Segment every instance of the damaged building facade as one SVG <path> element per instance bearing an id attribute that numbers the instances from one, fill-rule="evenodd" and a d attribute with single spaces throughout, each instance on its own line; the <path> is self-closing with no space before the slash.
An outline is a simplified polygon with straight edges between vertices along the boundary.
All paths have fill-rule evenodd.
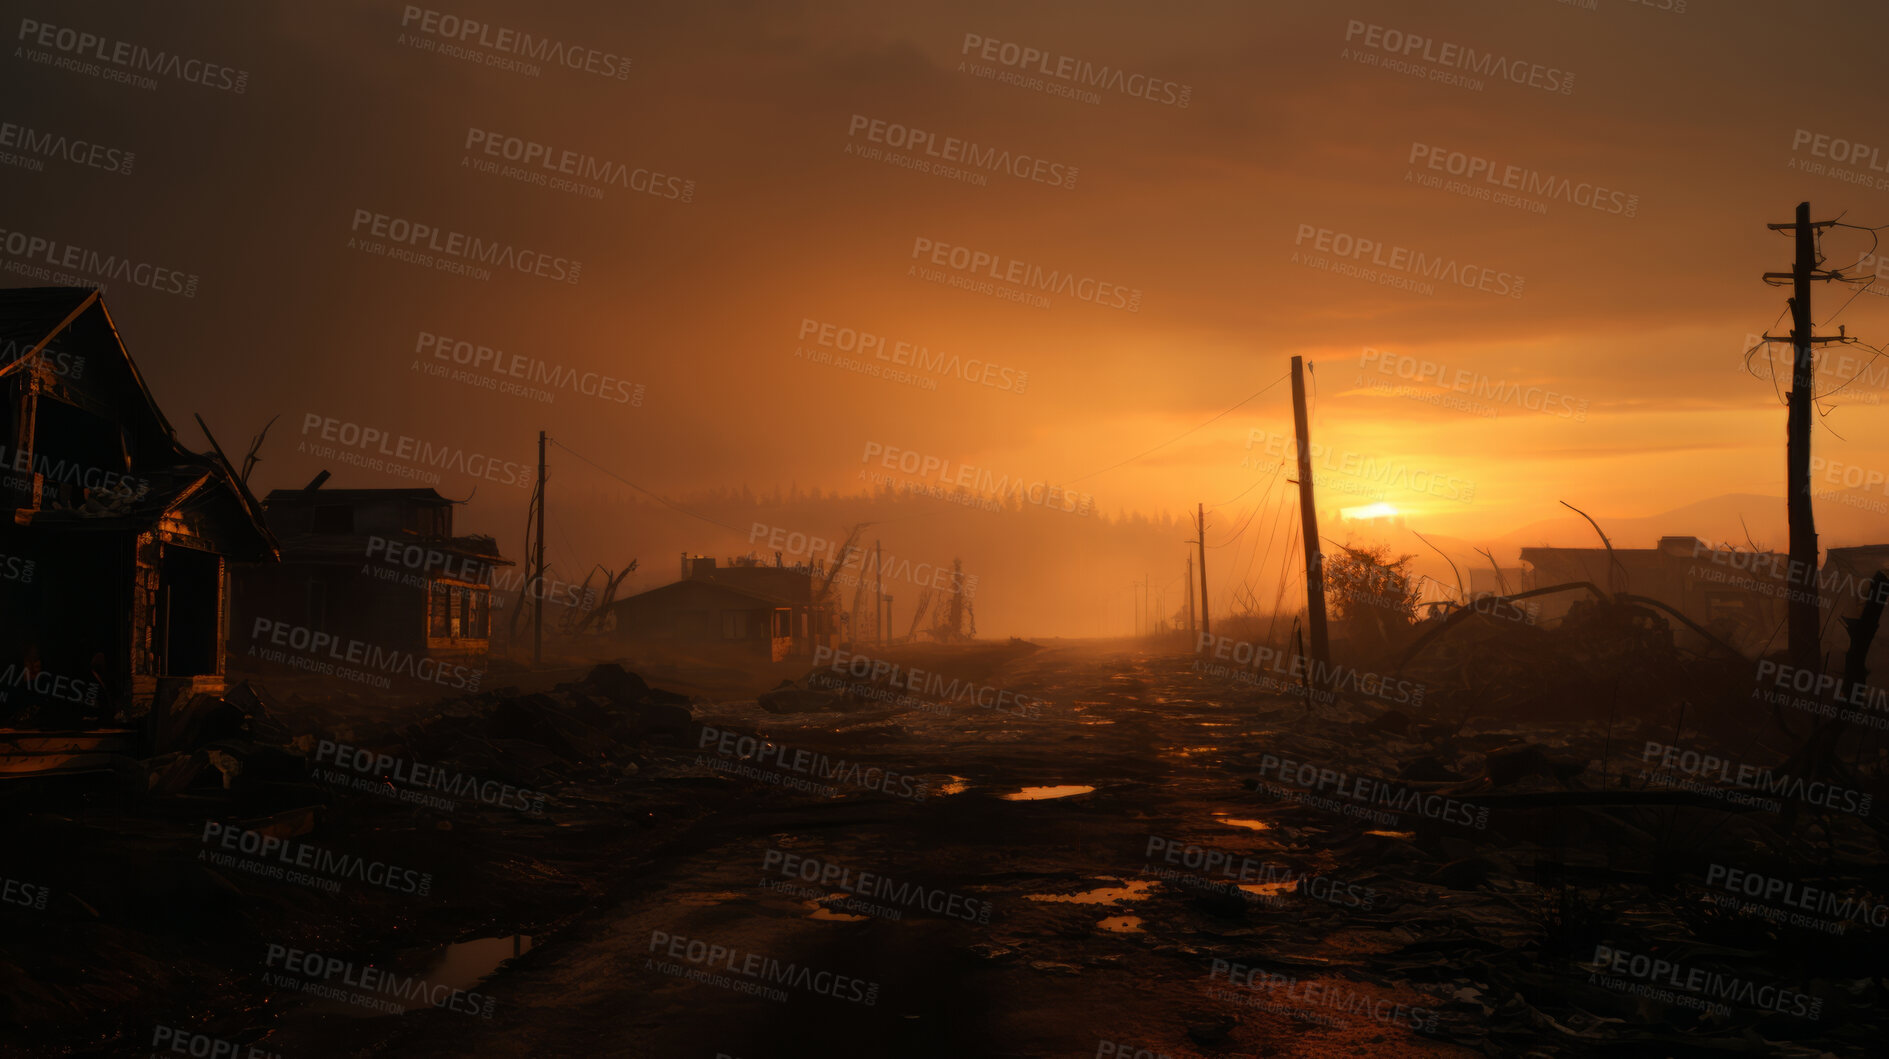
<path id="1" fill-rule="evenodd" d="M 1620 591 L 1661 601 L 1748 655 L 1779 647 L 1793 585 L 1789 579 L 1790 559 L 1785 553 L 1712 547 L 1694 536 L 1665 536 L 1652 549 L 1559 548 L 1545 547 L 1522 548 L 1520 556 L 1529 569 L 1521 584 L 1527 589 L 1576 582 L 1590 583 L 1605 591 Z M 1875 571 L 1889 565 L 1889 545 L 1828 549 L 1817 577 L 1826 614 L 1856 615 L 1865 587 Z M 1576 592 L 1543 597 L 1544 616 L 1558 617 L 1583 596 Z M 1889 663 L 1889 644 L 1870 655 L 1878 664 Z M 1837 645 L 1844 643 L 1840 625 L 1830 625 Z"/>
<path id="2" fill-rule="evenodd" d="M 682 579 L 609 605 L 616 636 L 628 646 L 655 645 L 711 653 L 721 652 L 776 661 L 810 658 L 818 646 L 833 646 L 838 640 L 837 624 L 827 591 L 826 577 L 817 565 L 767 565 L 751 558 L 738 558 L 719 566 L 713 557 L 682 557 Z"/>
<path id="3" fill-rule="evenodd" d="M 282 561 L 274 566 L 245 569 L 238 576 L 233 611 L 237 645 L 271 643 L 282 628 L 315 631 L 409 657 L 482 670 L 489 658 L 492 627 L 492 581 L 495 568 L 513 564 L 499 555 L 494 537 L 453 534 L 453 502 L 429 488 L 325 489 L 326 472 L 302 490 L 272 490 L 262 504 L 267 526 L 280 542 Z"/>
<path id="4" fill-rule="evenodd" d="M 99 291 L 87 287 L 0 289 L 0 489 L 10 516 L 0 528 L 0 727 L 42 729 L 87 727 L 141 717 L 190 695 L 225 691 L 225 612 L 232 564 L 273 562 L 278 552 L 253 498 L 222 452 L 193 453 L 179 441 L 124 346 Z"/>

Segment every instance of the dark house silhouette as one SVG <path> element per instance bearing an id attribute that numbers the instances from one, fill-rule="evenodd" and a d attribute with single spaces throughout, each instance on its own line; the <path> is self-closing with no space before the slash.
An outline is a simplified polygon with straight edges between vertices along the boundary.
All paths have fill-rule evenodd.
<path id="1" fill-rule="evenodd" d="M 278 552 L 260 517 L 260 509 L 224 456 L 187 450 L 163 415 L 127 351 L 98 291 L 87 287 L 0 289 L 0 493 L 9 517 L 0 522 L 0 725 L 55 729 L 85 726 L 166 709 L 182 695 L 221 694 L 225 689 L 224 617 L 231 563 L 273 562 Z"/>
<path id="2" fill-rule="evenodd" d="M 627 598 L 609 606 L 617 636 L 630 644 L 664 646 L 714 652 L 721 651 L 777 661 L 811 657 L 816 647 L 835 642 L 833 610 L 824 599 L 815 602 L 818 585 L 825 578 L 817 565 L 767 566 L 751 559 L 738 559 L 719 567 L 713 557 L 684 557 L 683 579 Z"/>
<path id="3" fill-rule="evenodd" d="M 453 502 L 429 488 L 321 489 L 325 474 L 307 489 L 270 491 L 263 504 L 268 527 L 281 543 L 282 561 L 272 567 L 247 569 L 239 574 L 234 605 L 235 642 L 239 648 L 252 641 L 259 620 L 269 630 L 282 623 L 413 655 L 478 667 L 489 657 L 491 628 L 491 580 L 494 567 L 513 565 L 499 555 L 493 537 L 453 535 Z"/>
<path id="4" fill-rule="evenodd" d="M 1604 591 L 1620 591 L 1661 601 L 1741 650 L 1754 653 L 1776 638 L 1786 611 L 1790 586 L 1787 579 L 1788 556 L 1770 552 L 1732 552 L 1712 548 L 1693 536 L 1665 536 L 1651 549 L 1619 548 L 1573 548 L 1533 547 L 1520 549 L 1521 560 L 1531 568 L 1524 587 L 1533 588 L 1584 580 Z M 1576 592 L 1543 598 L 1546 616 L 1558 617 L 1583 594 Z"/>

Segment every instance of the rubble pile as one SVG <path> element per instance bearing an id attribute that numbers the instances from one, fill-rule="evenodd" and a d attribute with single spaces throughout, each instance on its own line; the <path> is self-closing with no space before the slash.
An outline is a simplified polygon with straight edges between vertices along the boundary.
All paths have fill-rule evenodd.
<path id="1" fill-rule="evenodd" d="M 1750 688 L 1751 663 L 1727 648 L 1706 644 L 1700 652 L 1676 644 L 1673 625 L 1660 613 L 1630 601 L 1582 601 L 1551 627 L 1514 619 L 1523 612 L 1468 612 L 1420 640 L 1398 660 L 1386 660 L 1401 677 L 1424 686 L 1426 709 L 1442 717 L 1517 717 L 1565 719 L 1637 716 L 1668 723 L 1705 717 Z"/>
<path id="2" fill-rule="evenodd" d="M 1440 1035 L 1496 1055 L 1535 1046 L 1544 1054 L 1692 1054 L 1703 1049 L 1778 1055 L 1863 1054 L 1874 1045 L 1866 1030 L 1889 1010 L 1879 951 L 1889 922 L 1889 844 L 1871 808 L 1889 793 L 1889 761 L 1877 732 L 1848 729 L 1827 760 L 1805 757 L 1803 737 L 1816 722 L 1753 697 L 1755 663 L 1701 639 L 1700 652 L 1675 645 L 1675 629 L 1659 614 L 1628 600 L 1580 604 L 1548 628 L 1471 614 L 1407 652 L 1400 676 L 1426 685 L 1422 707 L 1395 709 L 1352 695 L 1313 725 L 1290 724 L 1302 707 L 1284 707 L 1264 753 L 1247 753 L 1245 787 L 1281 801 L 1280 819 L 1363 880 L 1411 898 L 1373 918 L 1404 943 L 1365 962 L 1373 976 L 1443 999 Z M 1333 788 L 1301 791 L 1279 781 L 1281 759 L 1314 763 L 1359 791 L 1378 783 L 1462 810 L 1457 820 L 1405 812 L 1396 824 L 1333 820 Z"/>
<path id="3" fill-rule="evenodd" d="M 389 752 L 459 766 L 482 775 L 490 774 L 539 790 L 553 778 L 574 779 L 610 768 L 634 772 L 635 746 L 656 738 L 683 739 L 694 726 L 686 696 L 649 687 L 639 676 L 613 663 L 598 664 L 581 682 L 559 684 L 550 692 L 520 694 L 514 689 L 500 689 L 460 701 L 460 709 L 442 712 L 395 732 Z"/>
<path id="4" fill-rule="evenodd" d="M 497 921 L 539 930 L 599 899 L 626 877 L 609 866 L 682 829 L 703 812 L 701 794 L 642 782 L 637 753 L 694 744 L 694 723 L 686 697 L 655 688 L 616 664 L 601 664 L 581 679 L 538 692 L 501 689 L 434 704 L 426 717 L 355 730 L 293 731 L 307 720 L 256 684 L 237 684 L 221 696 L 197 695 L 147 719 L 153 756 L 119 761 L 115 777 L 67 778 L 62 801 L 44 784 L 6 788 L 13 863 L 30 866 L 31 892 L 51 894 L 43 910 L 19 919 L 0 943 L 0 1023 L 39 1026 L 48 1034 L 92 1007 L 241 1010 L 252 1003 L 243 980 L 226 977 L 271 942 L 320 944 L 342 935 L 363 954 L 419 959 L 476 923 Z M 396 867 L 388 877 L 427 877 L 424 897 L 348 877 L 286 879 L 250 837 Z M 98 1026 L 99 1040 L 128 1048 L 144 1025 Z M 178 956 L 179 936 L 189 936 L 196 956 Z M 99 976 L 94 960 L 124 971 Z"/>
<path id="5" fill-rule="evenodd" d="M 282 719 L 284 708 L 255 683 L 238 684 L 223 696 L 198 695 L 153 723 L 153 747 L 168 748 L 140 763 L 146 793 L 162 796 L 220 788 L 259 812 L 270 802 L 287 805 L 314 789 L 307 779 L 323 740 L 346 740 L 394 759 L 425 761 L 538 789 L 555 779 L 593 778 L 598 769 L 635 770 L 634 747 L 655 738 L 686 738 L 693 724 L 687 697 L 651 687 L 637 675 L 613 663 L 603 663 L 578 682 L 560 683 L 548 692 L 524 693 L 510 687 L 445 701 L 427 718 L 359 737 L 350 729 L 292 736 Z"/>

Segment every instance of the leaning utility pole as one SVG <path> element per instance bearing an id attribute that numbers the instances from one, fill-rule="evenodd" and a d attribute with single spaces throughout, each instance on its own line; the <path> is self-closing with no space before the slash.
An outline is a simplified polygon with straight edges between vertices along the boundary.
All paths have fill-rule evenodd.
<path id="1" fill-rule="evenodd" d="M 1305 679 L 1308 688 L 1318 686 L 1329 666 L 1322 555 L 1319 544 L 1306 405 L 1302 356 L 1293 356 L 1291 368 L 1301 526 L 1305 554 L 1307 605 L 1311 665 Z"/>
<path id="2" fill-rule="evenodd" d="M 1204 549 L 1204 507 L 1197 501 L 1197 541 L 1199 554 L 1200 580 L 1200 613 L 1201 631 L 1211 636 L 1208 604 L 1206 564 Z"/>
<path id="3" fill-rule="evenodd" d="M 1797 205 L 1794 223 L 1767 225 L 1772 230 L 1789 230 L 1795 234 L 1795 262 L 1790 273 L 1764 273 L 1766 283 L 1792 282 L 1793 296 L 1789 301 L 1793 325 L 1790 340 L 1794 348 L 1792 387 L 1788 394 L 1787 443 L 1787 506 L 1790 564 L 1787 581 L 1795 588 L 1788 601 L 1788 648 L 1791 665 L 1803 671 L 1821 671 L 1820 596 L 1817 572 L 1819 551 L 1811 495 L 1810 456 L 1815 374 L 1813 345 L 1823 342 L 1843 341 L 1842 337 L 1822 338 L 1812 335 L 1810 281 L 1844 278 L 1837 273 L 1817 270 L 1816 232 L 1837 222 L 1810 222 L 1808 202 Z M 1782 341 L 1766 334 L 1765 341 Z"/>
<path id="4" fill-rule="evenodd" d="M 874 617 L 875 625 L 875 642 L 883 645 L 885 623 L 883 619 L 884 599 L 882 569 L 882 553 L 879 540 L 875 539 L 874 555 L 875 595 Z"/>
<path id="5" fill-rule="evenodd" d="M 542 647 L 545 563 L 545 489 L 547 477 L 546 470 L 546 432 L 541 430 L 538 445 L 536 532 L 533 588 L 536 593 L 533 624 L 533 665 L 542 664 Z"/>

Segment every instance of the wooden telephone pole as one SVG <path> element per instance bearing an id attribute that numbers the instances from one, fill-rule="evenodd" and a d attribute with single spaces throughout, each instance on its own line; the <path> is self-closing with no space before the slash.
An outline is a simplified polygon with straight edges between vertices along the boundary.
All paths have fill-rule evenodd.
<path id="1" fill-rule="evenodd" d="M 1291 361 L 1292 389 L 1302 538 L 1305 552 L 1309 653 L 1312 664 L 1305 680 L 1308 688 L 1318 686 L 1329 668 L 1328 643 L 1323 580 L 1323 567 L 1318 532 L 1306 405 L 1302 357 L 1294 356 Z"/>
<path id="2" fill-rule="evenodd" d="M 1821 671 L 1819 583 L 1817 573 L 1819 551 L 1811 495 L 1810 456 L 1815 374 L 1814 344 L 1845 341 L 1842 337 L 1814 337 L 1809 282 L 1844 278 L 1838 273 L 1817 269 L 1817 230 L 1834 225 L 1836 221 L 1810 222 L 1808 202 L 1798 203 L 1794 223 L 1767 225 L 1771 230 L 1792 231 L 1795 237 L 1795 263 L 1791 272 L 1762 274 L 1765 282 L 1775 284 L 1790 281 L 1794 293 L 1789 301 L 1793 326 L 1789 339 L 1794 347 L 1792 386 L 1787 396 L 1787 506 L 1790 564 L 1788 581 L 1795 589 L 1788 602 L 1788 651 L 1792 666 L 1809 671 Z M 1766 334 L 1765 341 L 1783 341 Z"/>
<path id="3" fill-rule="evenodd" d="M 530 585 L 536 594 L 533 610 L 533 665 L 542 664 L 543 612 L 545 597 L 545 489 L 547 477 L 546 468 L 546 432 L 541 430 L 538 444 L 536 530 L 534 565 L 534 577 Z"/>
<path id="4" fill-rule="evenodd" d="M 1204 549 L 1204 507 L 1197 501 L 1197 541 L 1199 553 L 1200 599 L 1200 615 L 1201 631 L 1211 635 L 1208 603 L 1206 564 Z"/>
<path id="5" fill-rule="evenodd" d="M 1197 629 L 1196 622 L 1193 583 L 1193 556 L 1191 552 L 1187 556 L 1187 569 L 1184 581 L 1187 587 L 1188 629 L 1191 638 Z"/>

